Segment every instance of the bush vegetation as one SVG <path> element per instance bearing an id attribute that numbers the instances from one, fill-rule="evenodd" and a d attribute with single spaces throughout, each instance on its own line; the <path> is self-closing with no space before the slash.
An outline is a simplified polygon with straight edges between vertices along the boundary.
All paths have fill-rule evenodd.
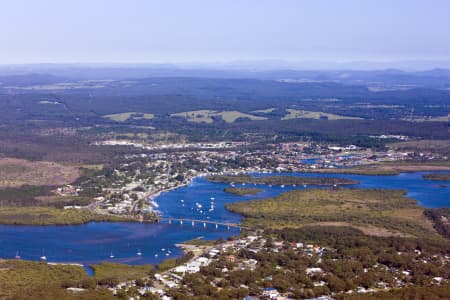
<path id="1" fill-rule="evenodd" d="M 405 191 L 399 190 L 364 189 L 308 189 L 290 191 L 273 198 L 234 203 L 225 205 L 228 210 L 245 215 L 244 224 L 249 227 L 270 228 L 299 227 L 312 224 L 331 225 L 342 225 L 353 226 L 373 235 L 422 236 L 436 235 L 427 223 L 423 215 L 423 208 L 417 205 L 416 201 L 405 197 Z"/>
<path id="2" fill-rule="evenodd" d="M 231 193 L 232 194 L 241 196 L 246 195 L 254 195 L 259 193 L 263 190 L 256 188 L 240 188 L 232 187 L 228 187 L 223 190 L 227 193 Z"/>
<path id="3" fill-rule="evenodd" d="M 250 183 L 259 184 L 282 185 L 318 185 L 329 186 L 336 185 L 353 184 L 357 184 L 358 182 L 354 180 L 344 178 L 332 177 L 309 177 L 287 176 L 274 176 L 254 177 L 250 175 L 214 175 L 206 177 L 211 182 L 234 183 L 244 183 L 246 184 Z"/>

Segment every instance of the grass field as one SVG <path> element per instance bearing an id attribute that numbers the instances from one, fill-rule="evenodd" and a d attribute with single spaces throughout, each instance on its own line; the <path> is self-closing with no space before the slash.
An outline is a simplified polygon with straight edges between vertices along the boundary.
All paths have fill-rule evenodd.
<path id="1" fill-rule="evenodd" d="M 36 161 L 30 161 L 12 158 L 0 158 L 0 188 L 11 187 L 18 187 L 24 185 L 30 185 L 39 186 L 43 185 L 50 186 L 61 185 L 70 183 L 76 180 L 79 176 L 79 170 L 77 167 L 62 165 L 54 162 Z"/>
<path id="2" fill-rule="evenodd" d="M 83 224 L 92 221 L 132 221 L 132 220 L 116 216 L 96 214 L 90 212 L 86 210 L 76 209 L 59 209 L 47 207 L 0 207 L 0 224 L 25 225 L 58 225 Z"/>
<path id="3" fill-rule="evenodd" d="M 308 189 L 290 191 L 274 198 L 229 204 L 225 207 L 230 210 L 245 216 L 244 225 L 250 227 L 271 228 L 300 227 L 313 225 L 328 226 L 349 226 L 359 229 L 368 235 L 381 236 L 404 236 L 427 237 L 434 236 L 439 237 L 433 228 L 431 223 L 423 214 L 424 209 L 416 204 L 416 201 L 405 197 L 402 190 L 354 189 Z"/>
<path id="4" fill-rule="evenodd" d="M 154 115 L 149 113 L 129 112 L 125 112 L 123 113 L 113 114 L 102 116 L 105 118 L 115 121 L 120 122 L 124 122 L 130 120 L 138 120 L 145 119 L 150 120 L 154 118 Z"/>
<path id="5" fill-rule="evenodd" d="M 254 120 L 266 120 L 267 118 L 244 113 L 237 111 L 224 111 L 220 112 L 209 110 L 198 110 L 196 111 L 191 111 L 171 114 L 172 117 L 181 117 L 185 118 L 188 122 L 202 123 L 206 123 L 210 124 L 213 123 L 215 118 L 219 117 L 223 120 L 228 123 L 233 123 L 240 118 Z"/>
<path id="6" fill-rule="evenodd" d="M 281 119 L 283 120 L 296 119 L 322 119 L 333 120 L 361 120 L 362 118 L 357 117 L 353 117 L 338 115 L 329 113 L 319 112 L 301 110 L 293 109 L 286 109 L 287 114 Z"/>

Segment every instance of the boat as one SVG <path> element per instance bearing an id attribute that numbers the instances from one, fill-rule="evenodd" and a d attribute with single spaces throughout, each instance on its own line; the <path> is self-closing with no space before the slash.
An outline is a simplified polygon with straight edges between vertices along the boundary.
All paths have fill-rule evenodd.
<path id="1" fill-rule="evenodd" d="M 285 186 L 286 185 L 281 185 L 281 188 L 284 188 Z"/>
<path id="2" fill-rule="evenodd" d="M 138 256 L 142 256 L 142 253 L 139 248 L 137 254 Z"/>
<path id="3" fill-rule="evenodd" d="M 215 200 L 215 198 L 213 197 L 211 197 L 210 200 Z"/>
<path id="4" fill-rule="evenodd" d="M 154 201 L 151 201 L 150 204 L 157 208 L 160 206 Z"/>
<path id="5" fill-rule="evenodd" d="M 44 253 L 44 249 L 42 252 L 43 253 L 41 257 L 40 258 L 41 260 L 46 261 L 47 259 L 47 258 Z"/>
<path id="6" fill-rule="evenodd" d="M 153 255 L 156 257 L 158 257 L 158 254 Z"/>
<path id="7" fill-rule="evenodd" d="M 15 259 L 16 258 L 17 259 L 21 259 L 21 256 L 20 256 L 18 251 L 16 251 Z"/>
<path id="8" fill-rule="evenodd" d="M 110 259 L 111 257 L 111 259 L 115 257 L 112 252 L 112 250 L 109 257 Z"/>
<path id="9" fill-rule="evenodd" d="M 179 201 L 183 203 L 185 201 L 182 199 Z"/>

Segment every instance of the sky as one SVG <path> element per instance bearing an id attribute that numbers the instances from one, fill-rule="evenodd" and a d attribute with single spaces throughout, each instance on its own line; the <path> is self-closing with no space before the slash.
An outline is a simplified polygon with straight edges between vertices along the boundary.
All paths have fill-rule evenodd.
<path id="1" fill-rule="evenodd" d="M 450 1 L 446 0 L 291 0 L 69 0 L 0 0 L 0 64 L 53 63 L 171 63 L 248 61 L 265 60 L 338 62 L 345 61 L 450 60 Z"/>

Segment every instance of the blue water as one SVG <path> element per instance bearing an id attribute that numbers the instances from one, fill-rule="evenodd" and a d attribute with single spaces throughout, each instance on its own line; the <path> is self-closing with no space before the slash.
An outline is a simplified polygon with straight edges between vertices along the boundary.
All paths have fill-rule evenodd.
<path id="1" fill-rule="evenodd" d="M 84 225 L 64 226 L 24 226 L 0 225 L 0 258 L 14 258 L 17 250 L 22 259 L 38 260 L 44 253 L 50 262 L 66 262 L 79 263 L 87 265 L 104 261 L 134 264 L 158 263 L 167 258 L 180 256 L 183 252 L 174 245 L 177 243 L 199 237 L 210 239 L 225 238 L 239 233 L 238 229 L 227 230 L 224 226 L 217 229 L 211 224 L 204 228 L 202 224 L 196 224 L 194 228 L 190 224 L 164 224 L 92 222 Z M 211 183 L 202 178 L 197 178 L 190 185 L 161 194 L 156 200 L 159 205 L 159 209 L 164 217 L 179 217 L 231 223 L 241 222 L 241 216 L 226 211 L 224 204 L 239 201 L 245 201 L 250 199 L 271 197 L 288 190 L 305 188 L 288 186 L 284 188 L 277 186 L 258 185 L 263 191 L 257 195 L 247 196 L 239 196 L 228 194 L 222 191 L 228 184 Z M 303 174 L 288 174 L 298 176 L 322 176 L 351 178 L 361 182 L 354 187 L 393 189 L 405 189 L 409 197 L 416 199 L 424 207 L 450 207 L 450 183 L 444 187 L 440 185 L 446 182 L 424 181 L 421 173 L 406 173 L 395 176 L 370 176 L 326 174 Z M 257 176 L 280 175 L 286 174 L 253 174 Z M 213 202 L 215 211 L 209 211 Z M 136 255 L 140 249 L 142 256 Z M 114 255 L 113 260 L 108 256 Z"/>

